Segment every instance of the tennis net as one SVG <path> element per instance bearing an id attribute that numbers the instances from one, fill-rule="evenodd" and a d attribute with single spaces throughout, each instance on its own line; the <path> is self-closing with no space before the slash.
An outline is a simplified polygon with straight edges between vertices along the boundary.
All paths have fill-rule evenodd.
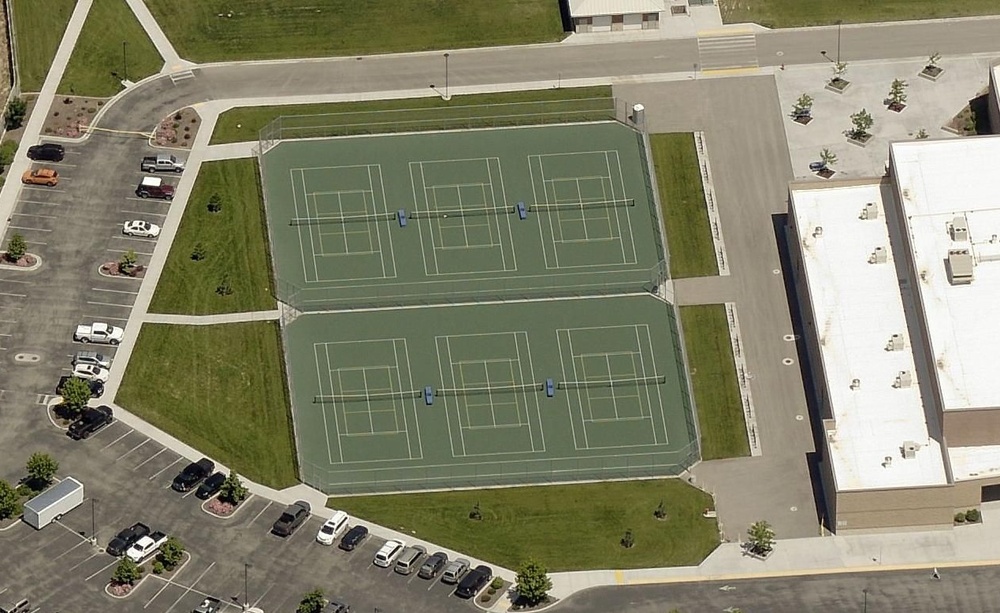
<path id="1" fill-rule="evenodd" d="M 544 384 L 540 383 L 529 383 L 525 384 L 514 384 L 499 386 L 471 387 L 463 388 L 439 388 L 435 389 L 435 396 L 455 396 L 478 395 L 498 393 L 513 393 L 531 391 L 536 391 L 541 392 L 544 388 Z"/>
<path id="2" fill-rule="evenodd" d="M 513 214 L 515 210 L 511 207 L 478 207 L 474 208 L 452 209 L 424 210 L 414 210 L 407 215 L 412 219 L 422 219 L 441 218 L 454 216 L 459 217 L 495 215 Z"/>
<path id="3" fill-rule="evenodd" d="M 311 217 L 299 217 L 290 219 L 289 225 L 292 226 L 331 224 L 364 223 L 379 221 L 391 221 L 396 218 L 396 213 L 375 213 L 368 214 L 337 216 Z"/>
<path id="4" fill-rule="evenodd" d="M 397 391 L 375 392 L 352 394 L 326 395 L 320 395 L 314 396 L 313 404 L 337 404 L 355 402 L 403 399 L 414 399 L 423 396 L 423 390 L 410 390 L 408 391 Z"/>
<path id="5" fill-rule="evenodd" d="M 536 203 L 528 206 L 529 212 L 562 211 L 576 211 L 592 209 L 605 209 L 631 207 L 635 206 L 635 200 L 631 198 L 626 199 L 586 202 L 566 203 Z"/>
<path id="6" fill-rule="evenodd" d="M 666 376 L 650 376 L 645 377 L 618 379 L 610 379 L 579 381 L 563 381 L 558 383 L 558 389 L 604 388 L 666 384 Z"/>

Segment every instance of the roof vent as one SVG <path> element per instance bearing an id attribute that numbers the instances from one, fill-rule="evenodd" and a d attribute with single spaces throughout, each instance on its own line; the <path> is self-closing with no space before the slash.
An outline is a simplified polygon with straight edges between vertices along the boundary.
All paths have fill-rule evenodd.
<path id="1" fill-rule="evenodd" d="M 955 216 L 952 221 L 949 227 L 949 230 L 952 241 L 959 242 L 967 242 L 969 239 L 969 233 L 967 219 L 963 216 Z"/>
<path id="2" fill-rule="evenodd" d="M 882 464 L 883 468 L 887 468 L 891 466 L 892 462 L 892 457 L 890 456 L 885 456 L 883 461 Z"/>
<path id="3" fill-rule="evenodd" d="M 821 226 L 817 226 L 814 230 L 812 234 L 813 237 L 816 238 L 823 236 L 823 227 Z"/>
<path id="4" fill-rule="evenodd" d="M 868 258 L 868 263 L 873 264 L 882 264 L 887 262 L 888 252 L 886 248 L 881 246 L 875 248 Z"/>
<path id="5" fill-rule="evenodd" d="M 911 387 L 913 380 L 912 373 L 909 371 L 900 371 L 897 375 L 893 384 L 893 387 L 899 389 L 903 389 Z"/>
<path id="6" fill-rule="evenodd" d="M 856 378 L 854 378 L 851 383 L 850 385 L 850 389 L 852 390 L 856 390 L 860 389 L 861 383 L 860 384 L 860 379 Z"/>
<path id="7" fill-rule="evenodd" d="M 973 280 L 973 257 L 968 249 L 953 249 L 948 251 L 947 266 L 949 281 L 952 285 L 958 285 L 971 284 Z"/>
<path id="8" fill-rule="evenodd" d="M 917 451 L 919 447 L 918 443 L 911 441 L 904 441 L 902 447 L 902 454 L 904 459 L 914 459 Z"/>
<path id="9" fill-rule="evenodd" d="M 860 217 L 861 220 L 873 220 L 878 218 L 878 208 L 876 204 L 872 202 L 870 202 L 865 204 L 865 205 L 861 212 Z"/>
<path id="10" fill-rule="evenodd" d="M 905 342 L 904 338 L 902 334 L 893 334 L 890 338 L 885 347 L 885 351 L 902 351 L 905 346 Z"/>

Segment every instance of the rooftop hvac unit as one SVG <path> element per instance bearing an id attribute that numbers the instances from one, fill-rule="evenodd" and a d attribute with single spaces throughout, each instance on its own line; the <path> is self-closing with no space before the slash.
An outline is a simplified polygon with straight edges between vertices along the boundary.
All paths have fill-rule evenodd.
<path id="1" fill-rule="evenodd" d="M 892 456 L 885 456 L 882 465 L 884 468 L 888 468 L 892 463 Z"/>
<path id="2" fill-rule="evenodd" d="M 876 203 L 870 202 L 866 203 L 860 214 L 860 219 L 865 220 L 873 220 L 878 218 L 878 208 Z"/>
<path id="3" fill-rule="evenodd" d="M 814 230 L 812 234 L 813 238 L 818 238 L 822 236 L 823 234 L 823 227 L 821 226 L 817 226 Z"/>
<path id="4" fill-rule="evenodd" d="M 899 371 L 899 372 L 893 384 L 893 387 L 899 389 L 903 389 L 911 387 L 913 380 L 912 373 L 909 371 Z"/>
<path id="5" fill-rule="evenodd" d="M 919 447 L 918 443 L 911 441 L 904 441 L 902 448 L 903 459 L 914 459 L 917 451 Z"/>
<path id="6" fill-rule="evenodd" d="M 868 259 L 868 263 L 873 264 L 882 264 L 887 262 L 888 253 L 886 247 L 876 247 L 869 257 Z"/>
<path id="7" fill-rule="evenodd" d="M 890 338 L 885 347 L 885 351 L 902 351 L 905 346 L 905 342 L 904 338 L 902 334 L 893 334 Z"/>
<path id="8" fill-rule="evenodd" d="M 952 285 L 958 285 L 971 284 L 973 280 L 974 261 L 969 249 L 952 249 L 948 251 L 947 265 L 947 269 L 949 281 Z"/>
<path id="9" fill-rule="evenodd" d="M 950 234 L 952 241 L 959 242 L 967 242 L 969 239 L 969 233 L 967 219 L 963 216 L 955 216 L 950 225 Z"/>
<path id="10" fill-rule="evenodd" d="M 860 379 L 856 378 L 854 378 L 851 383 L 850 385 L 850 389 L 853 390 L 858 390 L 861 386 Z"/>

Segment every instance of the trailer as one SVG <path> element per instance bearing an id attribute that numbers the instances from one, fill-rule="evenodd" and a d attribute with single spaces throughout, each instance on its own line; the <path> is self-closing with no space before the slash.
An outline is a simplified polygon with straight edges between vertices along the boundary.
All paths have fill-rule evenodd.
<path id="1" fill-rule="evenodd" d="M 23 508 L 23 520 L 36 529 L 41 529 L 83 503 L 84 497 L 84 487 L 82 483 L 72 477 L 67 477 L 26 503 Z"/>

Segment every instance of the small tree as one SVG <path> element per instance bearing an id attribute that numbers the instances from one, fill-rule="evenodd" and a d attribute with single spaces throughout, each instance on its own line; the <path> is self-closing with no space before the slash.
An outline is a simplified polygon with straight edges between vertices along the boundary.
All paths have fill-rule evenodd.
<path id="1" fill-rule="evenodd" d="M 11 484 L 4 480 L 0 480 L 0 520 L 7 519 L 15 516 L 20 513 L 20 504 L 19 497 L 15 489 Z"/>
<path id="2" fill-rule="evenodd" d="M 480 505 L 481 504 L 477 501 L 468 516 L 470 520 L 481 521 L 482 519 L 482 515 Z"/>
<path id="3" fill-rule="evenodd" d="M 26 114 L 27 105 L 25 100 L 19 96 L 11 99 L 7 106 L 5 116 L 5 125 L 7 130 L 13 130 L 21 127 Z"/>
<path id="4" fill-rule="evenodd" d="M 620 541 L 621 546 L 625 548 L 629 548 L 633 547 L 635 543 L 633 534 L 631 529 L 627 529 L 623 537 Z"/>
<path id="5" fill-rule="evenodd" d="M 762 520 L 756 522 L 750 526 L 747 532 L 750 551 L 758 555 L 765 555 L 769 553 L 773 550 L 775 539 L 775 532 L 767 521 Z"/>
<path id="6" fill-rule="evenodd" d="M 89 384 L 84 380 L 78 377 L 70 377 L 63 385 L 60 391 L 63 401 L 63 406 L 73 415 L 80 413 L 87 404 L 91 397 L 91 392 Z"/>
<path id="7" fill-rule="evenodd" d="M 847 133 L 849 137 L 855 140 L 863 140 L 870 136 L 869 130 L 873 126 L 874 121 L 870 113 L 865 109 L 849 116 L 854 127 Z"/>
<path id="8" fill-rule="evenodd" d="M 131 275 L 136 267 L 137 259 L 136 253 L 130 249 L 122 254 L 118 264 L 120 273 L 127 275 Z"/>
<path id="9" fill-rule="evenodd" d="M 183 553 L 185 549 L 182 543 L 176 538 L 171 535 L 167 540 L 160 548 L 156 559 L 161 563 L 167 571 L 173 570 L 180 562 L 183 558 Z"/>
<path id="10" fill-rule="evenodd" d="M 197 242 L 194 246 L 192 251 L 190 257 L 193 261 L 200 261 L 206 258 L 207 252 L 206 248 L 202 242 Z"/>
<path id="11" fill-rule="evenodd" d="M 835 62 L 832 69 L 833 73 L 833 77 L 830 81 L 834 83 L 839 83 L 845 80 L 845 76 L 847 71 L 848 65 L 846 62 Z"/>
<path id="12" fill-rule="evenodd" d="M 121 558 L 116 567 L 112 579 L 113 582 L 119 585 L 132 585 L 142 577 L 142 569 L 130 558 L 126 556 Z"/>
<path id="13" fill-rule="evenodd" d="M 223 200 L 221 196 L 217 193 L 213 193 L 209 199 L 207 206 L 208 211 L 212 213 L 217 213 L 221 211 L 223 204 Z"/>
<path id="14" fill-rule="evenodd" d="M 517 573 L 515 591 L 527 601 L 529 605 L 534 605 L 544 601 L 547 596 L 548 591 L 552 589 L 552 580 L 548 577 L 546 566 L 530 558 L 522 564 Z"/>
<path id="15" fill-rule="evenodd" d="M 10 138 L 0 143 L 0 163 L 5 167 L 10 165 L 14 160 L 18 147 L 18 143 Z"/>
<path id="16" fill-rule="evenodd" d="M 907 98 L 906 89 L 909 85 L 904 81 L 898 78 L 893 80 L 890 88 L 889 97 L 888 95 L 892 107 L 900 107 L 904 105 Z"/>
<path id="17" fill-rule="evenodd" d="M 51 483 L 55 475 L 59 469 L 59 464 L 53 457 L 46 453 L 40 452 L 35 452 L 29 458 L 26 464 L 26 469 L 29 481 L 42 487 L 46 486 Z"/>
<path id="18" fill-rule="evenodd" d="M 323 591 L 317 588 L 307 594 L 300 602 L 295 613 L 321 613 L 326 603 Z"/>
<path id="19" fill-rule="evenodd" d="M 12 262 L 16 262 L 27 253 L 27 244 L 23 235 L 16 233 L 11 236 L 6 251 L 6 258 Z"/>
<path id="20" fill-rule="evenodd" d="M 249 489 L 245 486 L 236 473 L 231 471 L 220 488 L 219 498 L 224 502 L 236 505 L 246 499 L 249 494 Z"/>
<path id="21" fill-rule="evenodd" d="M 939 52 L 935 51 L 928 58 L 928 62 L 926 68 L 930 70 L 938 69 L 938 63 L 942 57 Z"/>
<path id="22" fill-rule="evenodd" d="M 667 514 L 663 501 L 661 500 L 658 505 L 654 512 L 654 517 L 657 519 L 662 520 L 666 518 Z"/>
<path id="23" fill-rule="evenodd" d="M 231 284 L 229 273 L 223 273 L 218 284 L 216 288 L 216 293 L 221 296 L 227 296 L 232 294 L 233 290 Z"/>
<path id="24" fill-rule="evenodd" d="M 807 94 L 803 93 L 796 101 L 793 107 L 793 118 L 805 118 L 811 116 L 811 109 L 813 105 L 813 98 Z"/>
<path id="25" fill-rule="evenodd" d="M 820 159 L 823 163 L 824 167 L 832 165 L 837 163 L 838 159 L 837 155 L 827 148 L 824 148 L 820 154 Z"/>
<path id="26" fill-rule="evenodd" d="M 920 140 L 929 138 L 929 134 L 927 133 L 926 129 L 922 128 L 917 132 L 916 137 L 916 139 Z"/>

